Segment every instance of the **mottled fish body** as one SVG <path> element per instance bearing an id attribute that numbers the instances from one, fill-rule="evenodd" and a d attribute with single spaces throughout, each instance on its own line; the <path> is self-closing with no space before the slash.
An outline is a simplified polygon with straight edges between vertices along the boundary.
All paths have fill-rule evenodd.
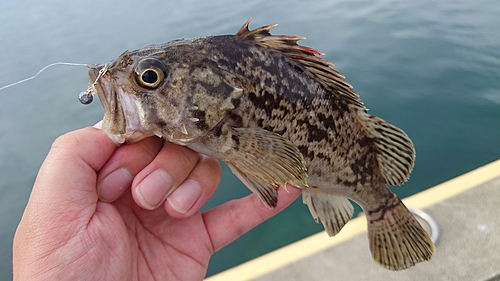
<path id="1" fill-rule="evenodd" d="M 276 25 L 265 26 L 252 30 L 248 29 L 249 20 L 235 35 L 211 36 L 147 46 L 135 51 L 128 51 L 106 65 L 89 66 L 89 74 L 105 110 L 103 129 L 119 143 L 133 143 L 149 136 L 155 135 L 225 162 L 244 184 L 261 198 L 267 206 L 276 207 L 277 189 L 290 184 L 302 189 L 303 200 L 316 221 L 321 220 L 329 236 L 336 235 L 352 216 L 353 208 L 348 198 L 358 203 L 367 215 L 370 247 L 374 260 L 387 269 L 400 270 L 430 259 L 434 251 L 434 246 L 427 234 L 400 200 L 387 186 L 404 184 L 413 168 L 415 154 L 412 142 L 402 130 L 373 115 L 367 114 L 367 109 L 342 75 L 330 67 L 334 64 L 319 57 L 320 52 L 296 43 L 304 37 L 292 36 L 273 36 L 268 31 Z"/>

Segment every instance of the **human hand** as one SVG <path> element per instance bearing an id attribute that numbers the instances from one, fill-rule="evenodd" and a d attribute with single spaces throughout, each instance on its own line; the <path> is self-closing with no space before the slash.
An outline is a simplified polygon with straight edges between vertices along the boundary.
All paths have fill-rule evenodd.
<path id="1" fill-rule="evenodd" d="M 15 280 L 33 280 L 37 279 L 58 280 L 68 279 L 75 280 L 201 280 L 205 276 L 208 262 L 212 254 L 231 242 L 244 233 L 282 210 L 298 197 L 301 190 L 288 186 L 289 193 L 279 190 L 278 205 L 275 209 L 268 209 L 255 194 L 225 203 L 201 214 L 199 210 L 215 190 L 220 179 L 220 166 L 216 160 L 198 154 L 186 148 L 155 138 L 149 138 L 132 145 L 125 145 L 117 148 L 103 131 L 89 127 L 60 136 L 54 143 L 38 174 L 29 201 L 15 235 L 13 249 L 13 271 Z"/>

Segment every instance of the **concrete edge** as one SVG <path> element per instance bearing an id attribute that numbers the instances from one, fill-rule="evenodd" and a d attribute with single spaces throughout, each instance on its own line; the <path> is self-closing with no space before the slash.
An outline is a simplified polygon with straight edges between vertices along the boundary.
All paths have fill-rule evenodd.
<path id="1" fill-rule="evenodd" d="M 315 234 L 279 249 L 222 272 L 205 279 L 207 281 L 219 281 L 240 280 L 243 278 L 246 280 L 254 279 L 299 260 L 306 258 L 316 253 L 339 244 L 352 238 L 357 235 L 366 231 L 366 219 L 363 217 L 357 217 L 348 222 L 339 234 L 334 237 L 330 238 L 323 232 Z M 424 209 L 437 203 L 445 200 L 500 176 L 500 159 L 491 163 L 416 194 L 403 200 L 406 206 L 411 208 Z"/>

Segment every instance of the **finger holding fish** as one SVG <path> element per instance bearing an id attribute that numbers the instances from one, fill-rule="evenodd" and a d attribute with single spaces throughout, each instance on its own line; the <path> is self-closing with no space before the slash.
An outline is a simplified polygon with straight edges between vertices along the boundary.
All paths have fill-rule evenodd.
<path id="1" fill-rule="evenodd" d="M 106 202 L 112 202 L 118 199 L 130 189 L 135 176 L 155 158 L 160 151 L 164 141 L 155 137 L 150 137 L 132 145 L 128 145 L 117 148 L 112 156 L 102 169 L 99 172 L 97 180 L 97 192 L 100 200 Z"/>
<path id="2" fill-rule="evenodd" d="M 144 209 L 152 210 L 157 208 L 163 203 L 167 196 L 181 184 L 188 176 L 199 160 L 199 154 L 182 147 L 180 147 L 169 142 L 162 142 L 162 147 L 154 157 L 147 161 L 138 173 L 134 177 L 131 187 L 131 191 L 135 202 Z"/>
<path id="3" fill-rule="evenodd" d="M 217 187 L 221 176 L 221 169 L 219 163 L 215 160 L 197 153 L 189 149 L 165 141 L 162 148 L 153 160 L 136 175 L 132 184 L 132 195 L 136 203 L 143 208 L 151 210 L 158 208 L 164 204 L 164 208 L 171 216 L 179 218 L 183 217 L 187 217 L 197 212 L 209 199 Z"/>
<path id="4" fill-rule="evenodd" d="M 173 144 L 152 136 L 133 144 L 119 147 L 99 173 L 97 190 L 100 200 L 106 202 L 112 202 L 118 199 L 132 188 L 132 194 L 136 203 L 144 209 L 155 209 L 159 207 L 165 202 L 164 206 L 169 214 L 175 217 L 187 217 L 198 211 L 214 192 L 220 180 L 221 169 L 219 163 L 215 160 L 198 154 L 184 147 Z"/>
<path id="5" fill-rule="evenodd" d="M 261 199 L 254 193 L 242 198 L 229 201 L 218 206 L 203 213 L 203 219 L 207 228 L 209 235 L 213 238 L 212 243 L 214 252 L 219 250 L 256 226 L 277 214 L 287 207 L 299 197 L 301 190 L 291 185 L 287 185 L 286 189 L 280 188 L 277 192 L 277 207 L 271 208 L 262 203 Z"/>
<path id="6" fill-rule="evenodd" d="M 183 218 L 188 217 L 199 211 L 202 206 L 208 201 L 218 186 L 221 178 L 221 167 L 217 160 L 203 155 L 200 155 L 199 161 L 188 176 L 181 185 L 168 196 L 164 204 L 164 207 L 168 214 L 176 218 Z"/>

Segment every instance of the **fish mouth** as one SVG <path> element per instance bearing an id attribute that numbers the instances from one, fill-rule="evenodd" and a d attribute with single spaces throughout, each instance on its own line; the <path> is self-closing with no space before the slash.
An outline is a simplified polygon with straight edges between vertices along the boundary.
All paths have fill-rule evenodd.
<path id="1" fill-rule="evenodd" d="M 119 145 L 125 143 L 134 143 L 139 141 L 144 138 L 151 136 L 153 133 L 148 131 L 143 127 L 143 123 L 140 117 L 140 111 L 137 102 L 132 95 L 128 95 L 115 83 L 114 79 L 110 73 L 106 72 L 106 65 L 102 64 L 88 66 L 88 71 L 93 87 L 97 93 L 104 109 L 104 116 L 102 126 L 102 130 L 108 134 L 115 144 Z"/>
<path id="2" fill-rule="evenodd" d="M 110 75 L 105 72 L 105 64 L 100 64 L 96 65 L 88 65 L 88 73 L 94 88 L 98 95 L 104 110 L 104 115 L 102 129 L 107 133 L 113 135 L 120 135 L 126 133 L 126 121 L 120 100 L 113 82 Z M 105 73 L 100 74 L 101 70 Z"/>

